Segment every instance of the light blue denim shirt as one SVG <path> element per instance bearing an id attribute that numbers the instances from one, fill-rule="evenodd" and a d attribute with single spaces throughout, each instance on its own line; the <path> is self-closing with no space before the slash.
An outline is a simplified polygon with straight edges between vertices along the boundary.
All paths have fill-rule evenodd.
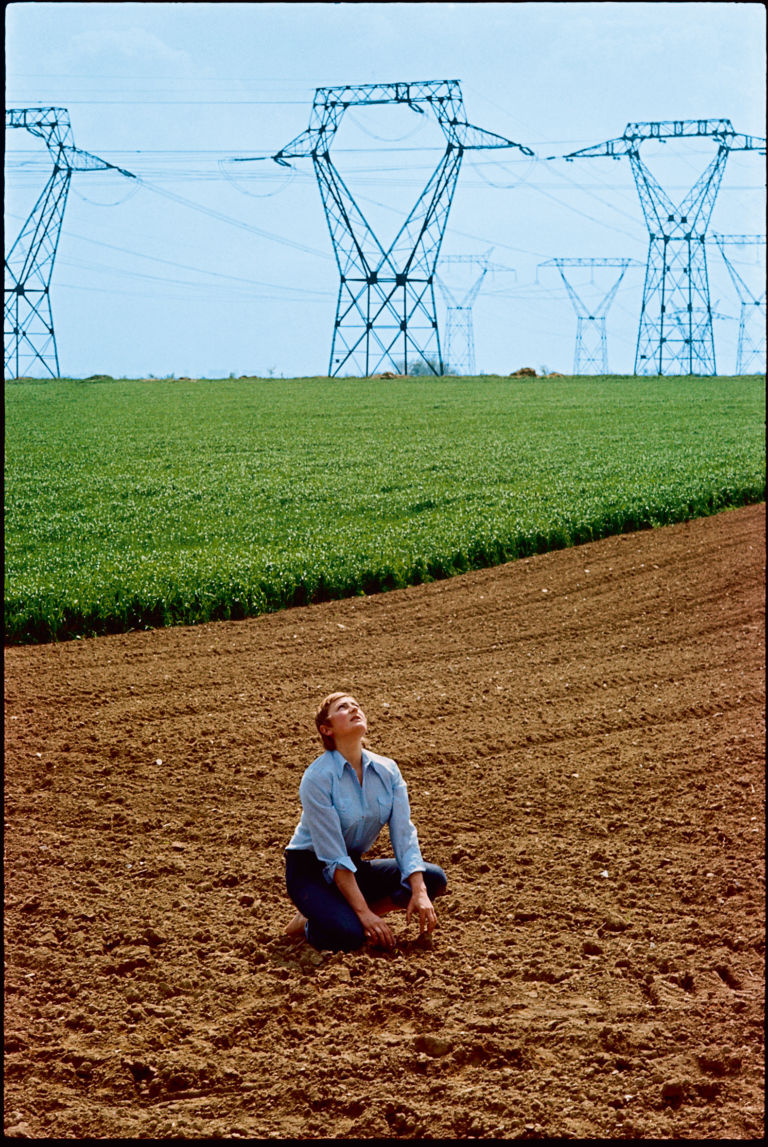
<path id="1" fill-rule="evenodd" d="M 338 866 L 353 872 L 357 870 L 349 852 L 364 853 L 373 846 L 384 824 L 388 824 L 392 847 L 404 884 L 409 887 L 406 878 L 416 871 L 425 871 L 415 827 L 411 820 L 407 787 L 395 761 L 363 749 L 363 780 L 361 785 L 354 770 L 338 750 L 326 751 L 308 766 L 300 782 L 299 793 L 303 814 L 287 847 L 291 849 L 312 849 L 324 866 L 325 879 L 330 883 Z"/>

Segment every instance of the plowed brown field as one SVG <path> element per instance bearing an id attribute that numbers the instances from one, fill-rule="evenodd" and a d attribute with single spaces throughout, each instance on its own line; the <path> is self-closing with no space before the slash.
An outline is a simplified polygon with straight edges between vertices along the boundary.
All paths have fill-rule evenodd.
<path id="1" fill-rule="evenodd" d="M 6 650 L 5 1129 L 10 1136 L 40 1138 L 760 1138 L 763 1132 L 764 808 L 764 504 L 662 529 L 618 537 L 413 589 L 289 611 L 263 618 Z M 354 693 L 367 712 L 371 747 L 397 759 L 407 780 L 424 856 L 444 866 L 450 882 L 431 946 L 418 944 L 402 917 L 390 917 L 401 943 L 393 954 L 324 955 L 280 935 L 292 912 L 284 890 L 282 851 L 298 819 L 298 782 L 319 747 L 312 720 L 317 700 L 337 687 Z"/>

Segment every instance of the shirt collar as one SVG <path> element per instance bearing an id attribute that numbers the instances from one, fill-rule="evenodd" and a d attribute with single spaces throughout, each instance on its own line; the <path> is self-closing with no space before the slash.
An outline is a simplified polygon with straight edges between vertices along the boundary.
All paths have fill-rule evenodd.
<path id="1" fill-rule="evenodd" d="M 336 774 L 340 779 L 344 769 L 344 765 L 348 763 L 339 750 L 335 749 L 330 751 L 334 762 Z M 370 752 L 364 748 L 361 749 L 362 755 L 363 771 L 369 765 L 375 768 L 377 763 Z"/>

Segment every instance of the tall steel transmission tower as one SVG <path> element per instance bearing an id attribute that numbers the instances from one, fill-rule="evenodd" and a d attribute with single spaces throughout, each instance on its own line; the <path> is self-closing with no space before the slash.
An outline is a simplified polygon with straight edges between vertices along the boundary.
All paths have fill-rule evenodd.
<path id="1" fill-rule="evenodd" d="M 436 374 L 443 372 L 434 290 L 435 270 L 464 151 L 495 148 L 516 148 L 530 156 L 531 149 L 467 123 L 459 81 L 431 81 L 316 88 L 309 127 L 272 157 L 284 165 L 288 159 L 312 157 L 340 276 L 328 376 L 350 373 L 366 376 L 387 369 L 400 373 L 415 369 Z M 347 107 L 401 103 L 422 114 L 427 110 L 434 115 L 446 138 L 446 151 L 388 250 L 383 248 L 329 156 L 331 145 Z"/>
<path id="2" fill-rule="evenodd" d="M 765 150 L 765 139 L 737 134 L 728 119 L 703 119 L 634 123 L 628 124 L 622 136 L 566 155 L 565 160 L 592 157 L 629 157 L 649 234 L 649 246 L 634 371 L 638 374 L 716 374 L 716 368 L 705 244 L 707 229 L 730 151 L 741 150 Z M 640 157 L 640 145 L 645 141 L 710 136 L 717 144 L 717 153 L 679 206 L 671 201 Z M 680 322 L 680 316 L 688 316 L 687 321 Z"/>
<path id="3" fill-rule="evenodd" d="M 714 233 L 713 237 L 719 249 L 740 301 L 740 311 L 736 366 L 736 375 L 766 372 L 766 348 L 765 315 L 766 291 L 759 295 L 749 287 L 744 278 L 735 267 L 733 257 L 729 258 L 726 252 L 726 247 L 766 246 L 766 235 L 726 235 Z"/>
<path id="4" fill-rule="evenodd" d="M 440 267 L 459 264 L 472 265 L 480 269 L 462 296 L 458 296 L 456 288 L 451 289 L 440 274 L 435 273 L 435 279 L 446 303 L 446 332 L 444 358 L 444 368 L 447 373 L 470 376 L 476 373 L 474 334 L 472 308 L 488 271 L 500 270 L 508 271 L 513 269 L 506 267 L 500 267 L 490 261 L 486 255 L 442 256 Z"/>
<path id="5" fill-rule="evenodd" d="M 59 364 L 50 299 L 51 280 L 71 178 L 74 171 L 114 170 L 133 178 L 132 174 L 75 147 L 67 108 L 46 107 L 42 108 L 5 109 L 5 128 L 22 128 L 43 139 L 53 161 L 53 172 L 5 259 L 4 344 L 5 378 L 19 378 L 40 365 L 51 377 L 59 377 Z"/>
<path id="6" fill-rule="evenodd" d="M 577 314 L 577 328 L 573 371 L 574 375 L 589 374 L 605 375 L 609 373 L 608 368 L 606 322 L 608 312 L 627 269 L 641 264 L 632 258 L 555 258 L 539 264 L 539 267 L 556 266 L 565 285 L 567 292 Z M 600 267 L 619 268 L 618 276 L 605 294 L 595 306 L 587 306 L 565 273 L 565 268 L 589 268 L 591 275 L 590 283 L 594 283 L 594 269 Z"/>

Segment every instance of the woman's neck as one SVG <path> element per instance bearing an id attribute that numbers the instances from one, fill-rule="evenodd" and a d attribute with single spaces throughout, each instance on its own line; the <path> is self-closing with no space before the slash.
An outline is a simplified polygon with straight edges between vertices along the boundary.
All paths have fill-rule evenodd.
<path id="1" fill-rule="evenodd" d="M 343 741 L 337 738 L 336 743 L 336 748 L 355 770 L 360 775 L 362 771 L 362 742 L 361 738 L 356 737 Z"/>

